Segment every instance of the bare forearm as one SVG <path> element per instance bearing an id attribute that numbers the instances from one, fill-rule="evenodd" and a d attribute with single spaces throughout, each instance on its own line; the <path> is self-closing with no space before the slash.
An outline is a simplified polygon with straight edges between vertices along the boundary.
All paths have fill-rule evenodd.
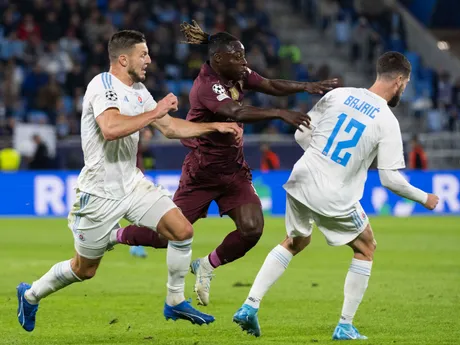
<path id="1" fill-rule="evenodd" d="M 130 135 L 140 130 L 150 124 L 155 118 L 156 113 L 154 109 L 153 111 L 146 112 L 136 116 L 128 116 L 120 114 L 114 115 L 107 118 L 105 126 L 105 133 L 103 133 L 106 140 L 114 140 L 122 138 Z"/>
<path id="2" fill-rule="evenodd" d="M 169 125 L 163 130 L 160 129 L 167 138 L 174 139 L 179 139 L 194 138 L 217 131 L 215 124 L 213 123 L 196 123 L 176 118 L 171 118 Z"/>
<path id="3" fill-rule="evenodd" d="M 276 96 L 285 96 L 301 92 L 304 92 L 306 88 L 306 83 L 304 82 L 291 81 L 289 80 L 272 79 L 270 82 L 272 90 L 272 94 Z"/>
<path id="4" fill-rule="evenodd" d="M 248 123 L 260 121 L 280 118 L 280 113 L 278 109 L 267 109 L 250 106 L 243 106 L 235 112 L 235 114 L 233 117 L 236 121 L 244 123 Z"/>

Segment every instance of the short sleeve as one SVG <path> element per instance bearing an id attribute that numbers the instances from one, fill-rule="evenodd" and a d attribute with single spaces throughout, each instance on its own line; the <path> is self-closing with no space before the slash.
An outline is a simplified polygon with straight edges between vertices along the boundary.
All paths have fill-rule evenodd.
<path id="1" fill-rule="evenodd" d="M 251 70 L 252 69 L 246 68 L 248 69 L 248 73 L 246 78 L 244 82 L 244 88 L 246 89 L 250 89 L 257 88 L 257 87 L 264 79 L 263 77 L 256 72 Z"/>
<path id="2" fill-rule="evenodd" d="M 228 94 L 224 86 L 217 81 L 213 82 L 206 83 L 201 85 L 198 90 L 197 95 L 199 101 L 204 107 L 213 112 L 216 113 L 219 107 L 226 103 L 233 101 Z"/>
<path id="3" fill-rule="evenodd" d="M 329 100 L 332 96 L 332 95 L 328 93 L 319 100 L 308 113 L 311 119 L 311 124 L 313 127 L 317 127 L 319 122 L 327 108 L 329 101 Z"/>
<path id="4" fill-rule="evenodd" d="M 400 130 L 399 124 L 395 118 L 394 121 L 390 121 L 386 124 L 382 130 L 382 134 L 378 144 L 378 152 L 377 156 L 378 164 L 378 169 L 387 170 L 396 170 L 405 168 L 404 154 L 403 147 L 403 142 Z"/>
<path id="5" fill-rule="evenodd" d="M 145 112 L 150 111 L 156 108 L 157 104 L 157 103 L 153 98 L 153 97 L 148 90 L 145 90 L 146 100 L 144 106 L 144 110 Z"/>
<path id="6" fill-rule="evenodd" d="M 92 107 L 93 111 L 94 117 L 97 117 L 101 114 L 106 110 L 110 108 L 116 108 L 121 110 L 121 106 L 119 98 L 117 93 L 113 87 L 111 75 L 108 73 L 102 73 L 94 78 L 88 87 L 87 93 L 89 96 L 89 102 Z"/>

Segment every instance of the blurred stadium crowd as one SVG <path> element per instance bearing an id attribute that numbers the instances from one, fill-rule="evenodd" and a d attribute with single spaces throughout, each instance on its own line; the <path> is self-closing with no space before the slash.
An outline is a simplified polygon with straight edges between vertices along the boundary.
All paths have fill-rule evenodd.
<path id="1" fill-rule="evenodd" d="M 146 34 L 152 59 L 146 85 L 157 100 L 170 91 L 181 97 L 178 116 L 185 117 L 188 110 L 188 92 L 201 65 L 206 59 L 206 50 L 179 43 L 182 38 L 178 25 L 183 21 L 197 20 L 207 32 L 227 31 L 241 39 L 247 50 L 247 59 L 253 69 L 266 77 L 310 81 L 338 77 L 330 74 L 330 67 L 315 61 L 302 61 L 300 50 L 290 42 L 280 42 L 264 8 L 264 0 L 157 0 L 27 0 L 16 2 L 0 0 L 0 135 L 12 134 L 16 122 L 55 124 L 59 138 L 78 133 L 82 99 L 86 85 L 95 74 L 108 69 L 106 43 L 115 30 L 128 28 L 139 30 Z M 322 30 L 333 30 L 336 45 L 347 49 L 351 65 L 359 60 L 372 70 L 372 64 L 379 51 L 394 50 L 406 53 L 413 66 L 411 101 L 417 119 L 426 118 L 428 131 L 457 130 L 460 104 L 460 79 L 454 82 L 446 72 L 432 70 L 423 66 L 417 54 L 406 52 L 405 31 L 400 15 L 390 7 L 380 6 L 378 1 L 340 0 L 290 0 L 295 9 L 302 8 L 308 20 Z M 303 94 L 287 98 L 276 98 L 252 93 L 245 101 L 257 106 L 267 107 L 271 106 L 295 108 L 307 112 L 317 98 Z M 279 121 L 246 126 L 247 133 L 288 133 L 293 130 Z"/>

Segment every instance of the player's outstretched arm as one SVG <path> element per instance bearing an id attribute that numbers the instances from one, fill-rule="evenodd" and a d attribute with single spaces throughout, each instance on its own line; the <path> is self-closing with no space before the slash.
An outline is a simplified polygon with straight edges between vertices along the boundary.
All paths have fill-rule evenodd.
<path id="1" fill-rule="evenodd" d="M 171 111 L 177 111 L 178 104 L 177 97 L 171 93 L 161 100 L 158 103 L 155 109 L 146 112 L 136 116 L 129 116 L 121 114 L 118 108 L 108 108 L 103 113 L 96 117 L 96 121 L 100 128 L 105 140 L 110 141 L 116 140 L 130 135 L 142 129 L 154 121 L 160 119 L 166 115 Z"/>
<path id="2" fill-rule="evenodd" d="M 212 123 L 196 123 L 167 115 L 151 124 L 156 128 L 166 137 L 170 139 L 182 139 L 199 137 L 213 132 L 217 132 L 231 134 L 235 136 L 236 141 L 240 141 L 243 134 L 243 129 L 241 128 L 235 123 L 216 122 Z"/>
<path id="3" fill-rule="evenodd" d="M 300 82 L 287 80 L 273 79 L 266 79 L 264 78 L 261 82 L 254 86 L 250 88 L 256 91 L 276 96 L 286 96 L 297 93 L 303 92 L 307 92 L 313 94 L 323 94 L 328 91 L 329 91 L 338 86 L 338 79 L 334 79 L 317 82 Z"/>
<path id="4" fill-rule="evenodd" d="M 222 116 L 233 119 L 238 122 L 247 123 L 255 122 L 265 120 L 280 119 L 294 126 L 302 131 L 301 125 L 308 127 L 310 122 L 310 117 L 306 114 L 285 109 L 268 109 L 249 106 L 242 106 L 234 101 L 228 101 L 220 106 L 217 110 L 216 113 Z"/>
<path id="5" fill-rule="evenodd" d="M 398 170 L 379 169 L 379 177 L 381 182 L 383 186 L 387 188 L 396 194 L 403 197 L 417 202 L 423 205 L 428 209 L 433 210 L 438 203 L 439 199 L 436 195 L 427 193 L 411 185 L 402 175 Z"/>

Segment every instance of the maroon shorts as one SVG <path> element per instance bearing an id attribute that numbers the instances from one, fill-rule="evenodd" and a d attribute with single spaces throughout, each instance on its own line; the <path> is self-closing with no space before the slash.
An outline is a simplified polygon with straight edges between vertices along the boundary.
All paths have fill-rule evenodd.
<path id="1" fill-rule="evenodd" d="M 173 199 L 175 203 L 181 210 L 185 216 L 192 224 L 200 218 L 205 218 L 211 202 L 216 201 L 221 216 L 228 213 L 231 210 L 242 205 L 249 204 L 261 204 L 260 200 L 252 184 L 252 174 L 246 165 L 234 174 L 213 174 L 212 171 L 206 171 L 193 169 L 190 165 L 184 164 L 178 190 L 176 192 Z"/>

